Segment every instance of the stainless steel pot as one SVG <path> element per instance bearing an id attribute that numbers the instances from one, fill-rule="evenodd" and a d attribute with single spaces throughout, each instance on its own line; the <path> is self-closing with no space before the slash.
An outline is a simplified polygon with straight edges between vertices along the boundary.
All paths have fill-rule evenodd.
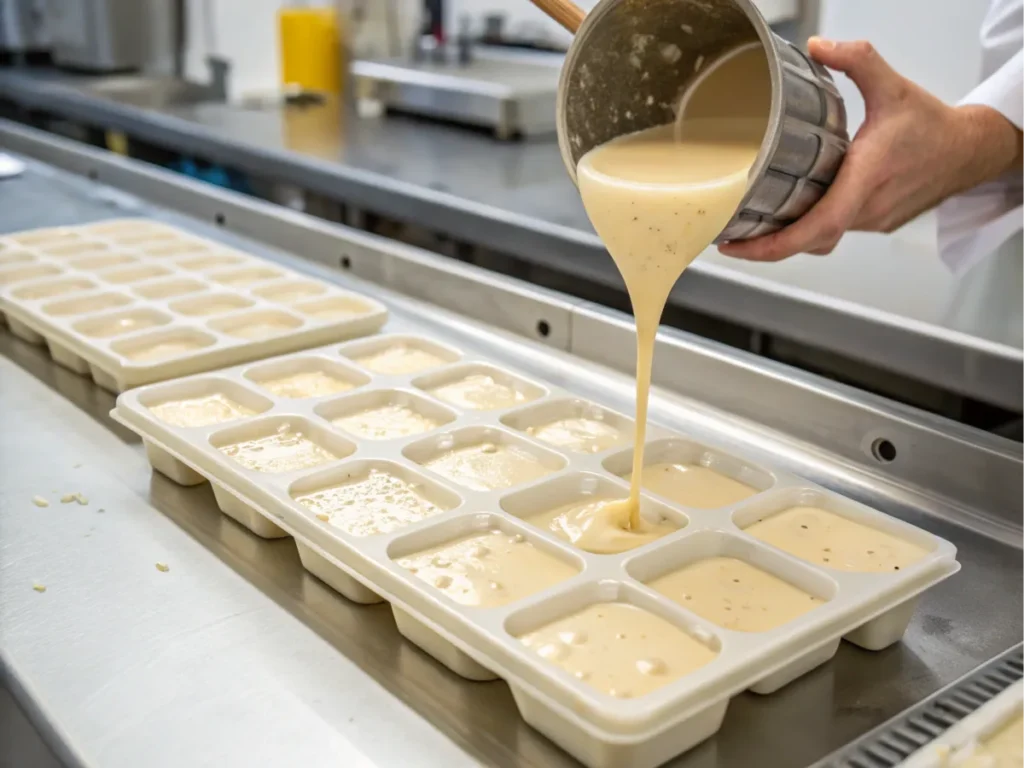
<path id="1" fill-rule="evenodd" d="M 561 156 L 575 183 L 577 162 L 587 151 L 618 136 L 674 121 L 676 108 L 699 73 L 723 55 L 742 45 L 758 42 L 766 52 L 772 84 L 771 112 L 766 136 L 752 171 L 750 187 L 738 210 L 716 241 L 749 239 L 776 231 L 799 217 L 821 198 L 837 173 L 849 143 L 844 104 L 828 72 L 786 40 L 773 33 L 751 0 L 601 0 L 584 19 L 566 56 L 559 84 L 556 120 Z"/>

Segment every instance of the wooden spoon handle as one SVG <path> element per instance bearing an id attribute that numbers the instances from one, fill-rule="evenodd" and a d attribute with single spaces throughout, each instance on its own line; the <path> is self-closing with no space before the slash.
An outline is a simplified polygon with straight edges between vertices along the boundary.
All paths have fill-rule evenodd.
<path id="1" fill-rule="evenodd" d="M 535 5 L 569 32 L 575 35 L 585 16 L 585 12 L 570 0 L 530 0 Z"/>

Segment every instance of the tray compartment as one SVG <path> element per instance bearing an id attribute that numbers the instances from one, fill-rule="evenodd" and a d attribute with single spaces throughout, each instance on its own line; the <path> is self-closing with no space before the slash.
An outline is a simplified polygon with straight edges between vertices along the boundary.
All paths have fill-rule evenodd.
<path id="1" fill-rule="evenodd" d="M 463 356 L 458 350 L 428 339 L 411 335 L 390 334 L 348 343 L 339 348 L 339 352 L 354 363 L 376 375 L 416 375 L 460 360 Z"/>
<path id="2" fill-rule="evenodd" d="M 313 399 L 336 395 L 362 387 L 370 383 L 370 377 L 361 371 L 345 364 L 341 361 L 327 356 L 310 354 L 292 356 L 279 360 L 252 366 L 245 371 L 244 377 L 273 396 L 287 400 Z"/>
<path id="3" fill-rule="evenodd" d="M 85 296 L 54 301 L 42 305 L 42 312 L 53 317 L 71 317 L 114 309 L 126 306 L 132 303 L 132 299 L 124 294 L 112 292 L 101 292 Z"/>
<path id="4" fill-rule="evenodd" d="M 356 297 L 341 295 L 337 295 L 329 298 L 324 298 L 293 304 L 289 307 L 294 311 L 308 318 L 321 322 L 355 318 L 371 314 L 374 307 L 369 303 Z"/>
<path id="5" fill-rule="evenodd" d="M 138 263 L 138 258 L 127 254 L 117 253 L 106 250 L 76 251 L 74 259 L 67 262 L 68 267 L 82 271 L 103 273 L 110 268 Z"/>
<path id="6" fill-rule="evenodd" d="M 500 418 L 503 424 L 555 449 L 580 453 L 599 454 L 631 444 L 634 432 L 634 421 L 628 417 L 578 398 L 568 398 L 548 401 L 506 414 Z"/>
<path id="7" fill-rule="evenodd" d="M 178 300 L 170 303 L 170 309 L 179 314 L 191 317 L 200 317 L 221 315 L 249 308 L 255 305 L 253 301 L 237 294 L 225 293 L 206 293 L 202 295 Z"/>
<path id="8" fill-rule="evenodd" d="M 0 269 L 0 287 L 24 281 L 56 276 L 61 274 L 65 271 L 56 266 L 41 263 L 21 266 L 16 265 Z"/>
<path id="9" fill-rule="evenodd" d="M 483 513 L 457 517 L 400 537 L 388 547 L 388 556 L 413 579 L 439 599 L 461 605 L 463 610 L 478 611 L 515 604 L 538 596 L 577 577 L 585 569 L 584 560 L 565 547 L 553 544 L 525 526 L 500 515 Z M 399 631 L 409 640 L 460 676 L 477 681 L 495 679 L 497 676 L 432 625 L 396 605 L 391 605 Z M 536 578 L 536 583 L 521 586 L 512 593 L 499 593 L 493 604 L 474 605 L 470 597 L 460 601 L 443 591 L 452 584 L 467 584 L 484 565 L 494 546 L 511 558 L 503 567 L 485 575 L 501 583 L 503 573 L 510 577 L 524 569 L 529 574 L 537 574 L 546 564 L 557 569 L 547 577 Z M 476 589 L 486 601 L 490 594 L 485 586 L 478 584 Z M 523 559 L 516 558 L 516 547 L 529 547 Z M 424 563 L 424 555 L 442 549 Z M 437 579 L 448 579 L 441 587 L 433 582 Z M 460 568 L 457 563 L 461 560 L 471 565 Z M 461 545 L 459 552 L 451 552 L 450 547 Z"/>
<path id="10" fill-rule="evenodd" d="M 110 338 L 153 328 L 168 324 L 172 321 L 172 317 L 164 312 L 149 308 L 136 308 L 110 314 L 92 317 L 75 323 L 72 327 L 74 331 L 85 336 L 101 339 Z"/>
<path id="11" fill-rule="evenodd" d="M 270 339 L 296 331 L 304 325 L 304 321 L 292 314 L 276 310 L 259 310 L 211 321 L 206 325 L 214 331 L 233 337 L 257 342 Z"/>
<path id="12" fill-rule="evenodd" d="M 117 285 L 127 285 L 169 276 L 173 273 L 167 268 L 152 264 L 140 264 L 114 269 L 106 269 L 99 272 L 98 276 L 105 281 Z"/>
<path id="13" fill-rule="evenodd" d="M 457 415 L 454 411 L 411 390 L 390 389 L 384 390 L 375 389 L 366 392 L 342 396 L 315 406 L 314 412 L 354 439 L 374 440 L 404 440 L 439 429 L 456 420 Z M 368 413 L 382 414 L 377 421 L 358 418 Z M 404 415 L 411 418 L 407 425 L 402 425 L 401 419 Z M 396 414 L 393 419 L 388 417 L 391 412 Z"/>
<path id="14" fill-rule="evenodd" d="M 691 440 L 676 438 L 668 438 L 647 443 L 644 452 L 644 489 L 659 496 L 672 504 L 700 513 L 716 514 L 774 486 L 775 479 L 771 473 L 737 457 Z M 632 471 L 633 449 L 610 455 L 603 463 L 605 470 L 629 482 Z M 670 469 L 671 465 L 696 468 L 695 481 L 690 481 L 689 474 Z M 646 471 L 653 467 L 665 467 L 665 471 L 654 476 L 654 483 L 647 478 Z"/>
<path id="15" fill-rule="evenodd" d="M 132 286 L 133 291 L 141 297 L 152 300 L 164 300 L 196 293 L 206 290 L 208 286 L 200 281 L 187 278 L 170 278 L 168 279 L 155 280 L 142 285 Z"/>
<path id="16" fill-rule="evenodd" d="M 471 491 L 483 492 L 501 490 L 533 483 L 546 476 L 562 470 L 567 464 L 566 459 L 559 454 L 531 443 L 504 429 L 476 426 L 462 428 L 422 439 L 406 447 L 402 452 L 406 457 L 430 472 Z"/>
<path id="17" fill-rule="evenodd" d="M 233 519 L 257 536 L 266 539 L 284 538 L 290 536 L 287 532 L 269 519 L 254 506 L 241 498 L 217 482 L 211 482 L 215 498 L 219 508 L 224 514 Z"/>
<path id="18" fill-rule="evenodd" d="M 110 344 L 110 348 L 120 356 L 137 365 L 141 365 L 192 356 L 216 344 L 216 338 L 207 333 L 191 328 L 171 328 L 163 330 L 150 332 L 127 339 L 116 340 Z"/>
<path id="19" fill-rule="evenodd" d="M 229 462 L 248 475 L 290 475 L 311 470 L 318 467 L 322 468 L 343 460 L 356 450 L 356 445 L 301 415 L 277 415 L 256 418 L 215 432 L 209 438 L 210 445 L 219 451 L 225 461 Z"/>
<path id="20" fill-rule="evenodd" d="M 243 264 L 246 260 L 244 256 L 209 249 L 208 251 L 198 255 L 191 253 L 175 259 L 174 264 L 182 269 L 193 272 L 205 272 Z"/>
<path id="21" fill-rule="evenodd" d="M 467 363 L 452 366 L 443 370 L 421 376 L 413 380 L 413 386 L 425 391 L 433 397 L 464 411 L 495 411 L 523 405 L 546 396 L 548 392 L 545 387 L 505 370 L 492 365 L 479 363 Z"/>
<path id="22" fill-rule="evenodd" d="M 28 283 L 14 289 L 11 294 L 18 299 L 35 300 L 48 299 L 53 297 L 92 290 L 97 288 L 98 284 L 92 280 L 81 277 L 40 280 Z"/>
<path id="23" fill-rule="evenodd" d="M 265 286 L 253 289 L 252 294 L 270 302 L 288 305 L 296 302 L 321 296 L 327 293 L 327 287 L 323 284 L 308 280 L 287 280 L 270 284 Z"/>

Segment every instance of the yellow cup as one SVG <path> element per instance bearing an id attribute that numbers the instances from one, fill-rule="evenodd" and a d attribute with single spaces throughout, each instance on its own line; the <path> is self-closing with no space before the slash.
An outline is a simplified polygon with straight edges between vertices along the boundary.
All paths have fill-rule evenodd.
<path id="1" fill-rule="evenodd" d="M 278 11 L 278 27 L 281 62 L 281 83 L 283 87 L 336 94 L 341 93 L 343 82 L 343 67 L 341 38 L 342 26 L 336 10 L 325 8 L 285 8 Z"/>

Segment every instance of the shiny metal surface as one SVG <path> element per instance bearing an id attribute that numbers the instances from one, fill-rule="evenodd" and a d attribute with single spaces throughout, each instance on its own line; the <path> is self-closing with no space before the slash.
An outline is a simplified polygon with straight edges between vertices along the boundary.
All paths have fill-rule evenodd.
<path id="1" fill-rule="evenodd" d="M 749 239 L 774 232 L 802 215 L 822 197 L 835 176 L 849 144 L 844 103 L 827 70 L 774 32 L 751 0 L 708 0 L 697 4 L 675 0 L 602 0 L 588 13 L 567 54 L 560 81 L 557 117 L 559 145 L 568 174 L 575 180 L 577 163 L 588 151 L 618 136 L 675 122 L 688 94 L 725 59 L 750 46 L 763 50 L 770 75 L 772 98 L 762 147 L 751 170 L 749 189 L 735 214 L 716 241 Z"/>
<path id="2" fill-rule="evenodd" d="M 571 761 L 521 722 L 504 683 L 477 684 L 456 679 L 399 638 L 387 607 L 353 607 L 302 571 L 291 541 L 268 542 L 251 536 L 217 511 L 209 487 L 184 489 L 150 472 L 138 443 L 108 419 L 113 396 L 52 363 L 44 351 L 2 334 L 0 338 L 0 530 L 0 660 L 14 690 L 71 764 L 93 766 L 459 765 L 560 766 Z M 795 435 L 662 389 L 652 404 L 652 417 L 660 422 L 826 478 L 828 483 L 956 542 L 964 571 L 925 597 L 904 642 L 877 655 L 844 646 L 834 661 L 772 697 L 738 696 L 719 735 L 673 764 L 680 766 L 805 766 L 1011 646 L 1021 639 L 1020 515 L 1001 518 L 1006 537 L 994 536 L 1001 510 L 975 508 L 837 455 L 812 441 L 814 424 L 848 436 L 846 404 L 889 423 L 906 422 L 923 448 L 934 440 L 954 440 L 966 454 L 1014 454 L 1010 446 L 937 419 L 933 421 L 781 367 L 766 370 L 758 360 L 686 336 L 709 392 L 746 370 L 748 401 L 763 391 L 762 408 L 786 393 L 832 395 L 809 412 L 782 401 L 777 407 L 804 431 Z M 417 330 L 487 355 L 622 410 L 632 407 L 631 377 L 568 351 L 594 347 L 575 331 L 582 307 L 564 306 L 570 333 L 549 347 L 277 251 L 146 202 L 130 192 L 97 185 L 31 160 L 14 204 L 0 210 L 0 231 L 130 214 L 153 215 L 318 275 L 331 276 L 390 304 L 394 330 Z M 251 231 L 245 212 L 315 262 L 337 247 L 340 228 L 145 168 L 118 159 L 98 167 L 101 177 L 144 185 L 166 205 L 195 206 L 205 217 L 225 206 L 227 226 Z M 31 497 L 79 491 L 90 504 L 34 507 Z M 352 234 L 353 260 L 370 262 L 375 238 Z M 383 278 L 414 250 L 377 251 Z M 547 303 L 547 296 L 518 287 L 525 313 Z M 86 173 L 92 160 L 74 146 L 66 159 L 75 172 Z M 604 339 L 613 366 L 622 340 L 610 332 Z M 442 258 L 419 253 L 421 268 L 448 266 Z M 976 516 L 986 513 L 990 523 L 985 536 Z M 498 307 L 491 322 L 507 320 Z"/>
<path id="3" fill-rule="evenodd" d="M 253 110 L 231 105 L 204 103 L 145 110 L 90 95 L 78 81 L 32 72 L 0 71 L 0 99 L 93 124 L 112 127 L 158 145 L 220 162 L 434 230 L 544 266 L 612 286 L 621 286 L 619 275 L 589 225 L 554 142 L 495 143 L 492 139 L 446 127 L 396 119 L 355 120 L 334 106 Z M 673 291 L 672 303 L 925 381 L 940 382 L 951 391 L 1016 410 L 1024 408 L 1021 260 L 989 261 L 958 281 L 941 265 L 935 253 L 933 223 L 926 217 L 892 236 L 851 232 L 829 258 L 802 257 L 779 264 L 741 263 L 708 251 L 694 264 Z"/>
<path id="4" fill-rule="evenodd" d="M 484 51 L 476 53 L 467 63 L 419 61 L 405 59 L 357 60 L 351 64 L 351 76 L 358 81 L 357 92 L 361 97 L 375 99 L 388 108 L 405 112 L 490 128 L 499 139 L 509 139 L 517 135 L 530 136 L 554 132 L 554 110 L 560 62 L 557 57 L 527 59 Z"/>

